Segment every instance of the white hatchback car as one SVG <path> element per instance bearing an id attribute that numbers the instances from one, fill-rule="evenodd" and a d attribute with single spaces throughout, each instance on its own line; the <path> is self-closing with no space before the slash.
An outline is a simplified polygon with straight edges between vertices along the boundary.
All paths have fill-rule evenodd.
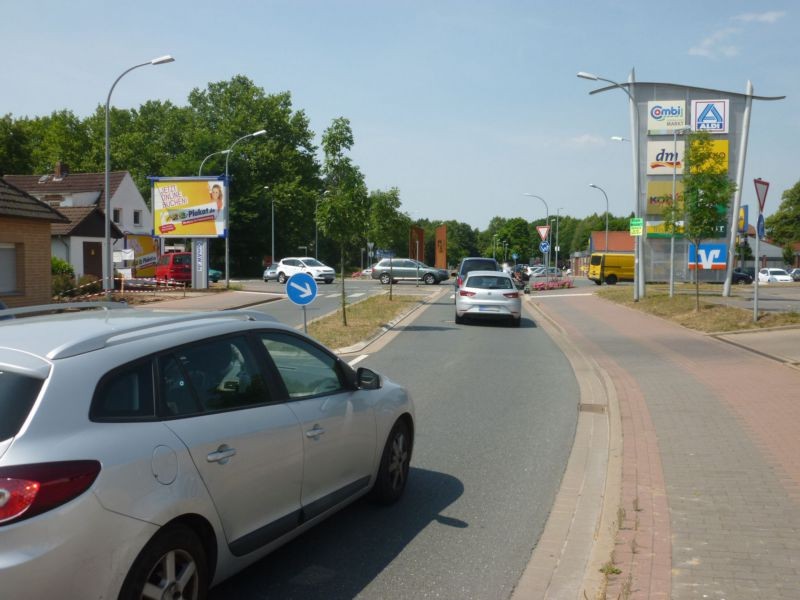
<path id="1" fill-rule="evenodd" d="M 467 274 L 465 281 L 455 294 L 455 323 L 462 324 L 466 318 L 485 319 L 505 319 L 510 321 L 513 326 L 520 327 L 521 319 L 521 300 L 520 293 L 509 274 L 501 271 L 472 271 Z"/>
<path id="2" fill-rule="evenodd" d="M 297 273 L 306 273 L 312 276 L 316 280 L 324 281 L 327 284 L 332 284 L 335 278 L 335 270 L 312 257 L 289 257 L 283 259 L 277 263 L 277 279 L 279 283 L 283 284 L 293 275 Z"/>
<path id="3" fill-rule="evenodd" d="M 204 598 L 207 590 L 366 493 L 386 504 L 399 499 L 408 477 L 414 432 L 413 405 L 405 389 L 368 369 L 355 370 L 312 339 L 259 312 L 235 311 L 190 314 L 86 304 L 43 307 L 0 311 L 0 315 L 17 317 L 0 321 L 0 565 L 3 598 Z"/>
<path id="4" fill-rule="evenodd" d="M 772 283 L 776 282 L 783 283 L 790 283 L 794 281 L 791 275 L 786 270 L 778 268 L 763 268 L 759 270 L 758 277 L 759 283 Z"/>

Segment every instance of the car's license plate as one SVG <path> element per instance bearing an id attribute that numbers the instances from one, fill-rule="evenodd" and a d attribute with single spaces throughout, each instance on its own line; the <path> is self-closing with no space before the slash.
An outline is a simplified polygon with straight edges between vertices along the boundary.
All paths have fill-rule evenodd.
<path id="1" fill-rule="evenodd" d="M 497 307 L 493 306 L 488 306 L 482 305 L 480 306 L 479 307 L 479 311 L 482 312 L 496 312 L 498 311 Z"/>

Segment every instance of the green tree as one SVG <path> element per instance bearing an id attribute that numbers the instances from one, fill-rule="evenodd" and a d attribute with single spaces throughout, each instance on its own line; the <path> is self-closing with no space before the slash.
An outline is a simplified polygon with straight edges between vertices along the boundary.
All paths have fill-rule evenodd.
<path id="1" fill-rule="evenodd" d="M 353 146 L 354 140 L 349 120 L 343 117 L 335 118 L 322 137 L 322 148 L 325 156 L 323 171 L 327 186 L 328 193 L 324 195 L 316 210 L 316 215 L 321 231 L 338 244 L 340 251 L 341 277 L 342 284 L 341 297 L 343 326 L 347 326 L 345 283 L 345 254 L 348 247 L 356 246 L 363 239 L 364 227 L 369 215 L 369 198 L 363 175 L 360 171 L 344 153 Z"/>
<path id="2" fill-rule="evenodd" d="M 685 234 L 694 246 L 696 257 L 695 267 L 696 311 L 700 311 L 699 276 L 699 265 L 697 258 L 702 240 L 717 237 L 721 228 L 725 227 L 727 210 L 730 200 L 736 188 L 735 183 L 728 177 L 724 158 L 715 153 L 710 135 L 706 132 L 698 132 L 689 135 L 685 154 L 686 170 L 683 178 L 685 214 Z M 674 222 L 676 216 L 674 212 L 666 216 Z"/>
<path id="3" fill-rule="evenodd" d="M 785 246 L 800 240 L 800 180 L 793 187 L 783 192 L 781 203 L 776 212 L 765 220 L 765 228 L 767 236 L 777 244 Z M 793 264 L 793 257 L 787 264 Z"/>

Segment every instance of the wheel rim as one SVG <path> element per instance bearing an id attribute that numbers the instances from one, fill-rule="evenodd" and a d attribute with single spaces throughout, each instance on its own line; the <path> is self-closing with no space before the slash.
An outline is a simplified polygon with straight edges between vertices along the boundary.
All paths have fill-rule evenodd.
<path id="1" fill-rule="evenodd" d="M 431 285 L 429 284 L 433 284 L 434 280 L 434 278 L 432 275 L 428 274 L 429 275 L 426 275 L 424 280 L 426 284 Z"/>
<path id="2" fill-rule="evenodd" d="M 199 575 L 196 564 L 190 553 L 180 549 L 172 549 L 162 556 L 149 573 L 140 597 L 150 600 L 181 600 L 186 599 L 197 600 L 199 592 Z"/>
<path id="3" fill-rule="evenodd" d="M 389 482 L 393 490 L 398 490 L 403 488 L 407 476 L 409 460 L 409 455 L 406 437 L 403 432 L 398 432 L 392 440 L 390 459 L 388 468 Z"/>
<path id="4" fill-rule="evenodd" d="M 389 276 L 384 274 L 384 275 L 381 276 L 380 280 L 382 284 L 388 284 L 389 282 Z"/>

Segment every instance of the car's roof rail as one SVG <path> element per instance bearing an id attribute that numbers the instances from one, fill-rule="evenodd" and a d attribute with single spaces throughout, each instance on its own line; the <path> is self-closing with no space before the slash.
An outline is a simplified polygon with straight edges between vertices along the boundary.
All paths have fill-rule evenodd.
<path id="1" fill-rule="evenodd" d="M 113 331 L 107 331 L 89 336 L 85 338 L 68 342 L 54 349 L 47 354 L 47 358 L 53 360 L 66 358 L 101 349 L 111 344 L 114 338 L 125 338 L 118 341 L 132 341 L 152 335 L 152 329 L 189 322 L 226 319 L 271 322 L 276 322 L 275 318 L 262 312 L 243 310 L 232 310 L 230 311 L 218 311 L 186 314 L 186 313 L 177 314 L 145 323 L 133 323 L 129 328 L 119 328 Z"/>
<path id="2" fill-rule="evenodd" d="M 41 314 L 51 314 L 61 312 L 81 310 L 109 310 L 127 308 L 131 306 L 124 302 L 113 302 L 97 301 L 95 302 L 72 302 L 25 306 L 0 310 L 0 315 L 5 316 L 15 316 Z"/>

